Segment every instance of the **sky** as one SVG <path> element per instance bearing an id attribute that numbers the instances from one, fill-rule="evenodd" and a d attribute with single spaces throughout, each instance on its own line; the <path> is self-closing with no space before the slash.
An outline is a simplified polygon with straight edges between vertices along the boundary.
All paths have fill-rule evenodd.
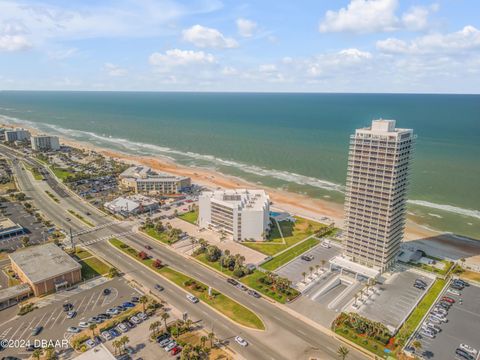
<path id="1" fill-rule="evenodd" d="M 266 0 L 247 1 L 237 0 L 198 0 L 184 1 L 168 0 L 62 1 L 0 0 L 0 90 L 182 91 L 317 92 L 446 93 L 480 93 L 480 0 Z"/>

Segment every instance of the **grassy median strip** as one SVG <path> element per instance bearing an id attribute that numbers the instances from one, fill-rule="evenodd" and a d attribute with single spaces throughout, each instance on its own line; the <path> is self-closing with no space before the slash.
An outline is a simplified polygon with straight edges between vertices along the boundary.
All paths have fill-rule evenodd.
<path id="1" fill-rule="evenodd" d="M 25 163 L 23 164 L 26 169 L 31 172 L 35 180 L 43 180 L 43 176 L 40 173 L 36 167 L 33 167 Z"/>
<path id="2" fill-rule="evenodd" d="M 69 209 L 68 212 L 83 222 L 87 225 L 91 227 L 94 227 L 94 224 L 86 219 L 85 217 L 80 214 L 79 214 L 73 210 Z"/>
<path id="3" fill-rule="evenodd" d="M 51 199 L 57 203 L 61 202 L 60 201 L 56 196 L 49 191 L 47 190 L 45 190 L 45 192 Z"/>
<path id="4" fill-rule="evenodd" d="M 109 240 L 110 243 L 121 251 L 138 261 L 148 266 L 159 274 L 200 299 L 213 308 L 232 320 L 244 326 L 264 331 L 265 327 L 262 321 L 255 313 L 232 299 L 212 288 L 210 296 L 208 293 L 208 286 L 190 277 L 167 266 L 156 268 L 152 259 L 140 259 L 138 256 L 139 252 L 116 238 Z"/>
<path id="5" fill-rule="evenodd" d="M 272 271 L 285 264 L 300 255 L 309 250 L 313 247 L 319 244 L 319 240 L 315 238 L 311 238 L 297 245 L 282 253 L 265 263 L 260 266 L 266 270 Z"/>

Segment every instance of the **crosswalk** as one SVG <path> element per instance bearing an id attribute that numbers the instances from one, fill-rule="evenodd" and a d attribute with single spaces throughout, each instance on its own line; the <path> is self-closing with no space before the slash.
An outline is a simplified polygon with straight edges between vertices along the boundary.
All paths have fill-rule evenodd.
<path id="1" fill-rule="evenodd" d="M 80 242 L 81 244 L 86 246 L 102 241 L 109 240 L 109 239 L 122 237 L 133 234 L 135 233 L 132 231 L 124 231 L 126 232 L 112 234 L 99 238 L 87 240 L 81 240 Z"/>
<path id="2" fill-rule="evenodd" d="M 74 233 L 73 236 L 77 236 L 86 234 L 97 231 L 98 230 L 106 228 L 110 226 L 119 224 L 123 221 L 117 220 L 110 222 L 105 224 L 99 225 L 95 227 L 88 228 L 84 230 Z"/>

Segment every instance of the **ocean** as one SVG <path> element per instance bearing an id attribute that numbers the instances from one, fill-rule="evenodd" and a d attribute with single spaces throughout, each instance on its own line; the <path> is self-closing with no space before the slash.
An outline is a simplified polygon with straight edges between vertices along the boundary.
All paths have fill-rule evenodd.
<path id="1" fill-rule="evenodd" d="M 0 122 L 34 127 L 40 130 L 128 153 L 166 157 L 181 164 L 208 168 L 271 187 L 282 189 L 342 203 L 346 171 L 349 136 L 356 128 L 368 126 L 373 118 L 397 119 L 397 127 L 412 128 L 418 135 L 412 169 L 409 206 L 409 216 L 424 226 L 480 240 L 480 95 L 354 94 L 219 93 L 98 92 L 56 92 L 0 91 Z"/>

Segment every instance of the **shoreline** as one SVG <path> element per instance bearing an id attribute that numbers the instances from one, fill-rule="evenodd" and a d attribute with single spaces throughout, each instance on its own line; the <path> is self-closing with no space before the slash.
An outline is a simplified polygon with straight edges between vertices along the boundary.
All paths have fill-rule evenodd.
<path id="1" fill-rule="evenodd" d="M 243 179 L 205 168 L 184 166 L 164 157 L 133 155 L 117 150 L 113 150 L 86 142 L 73 140 L 64 136 L 59 136 L 60 143 L 76 148 L 96 152 L 112 159 L 130 164 L 144 165 L 156 170 L 192 178 L 192 182 L 209 188 L 260 188 L 268 192 L 273 203 L 273 207 L 301 216 L 324 222 L 326 217 L 335 222 L 336 227 L 342 228 L 344 224 L 343 214 L 343 205 L 327 200 L 309 197 L 305 195 L 291 192 L 249 182 Z M 464 242 L 478 241 L 470 238 L 459 239 L 457 235 L 428 228 L 413 221 L 407 217 L 404 241 L 430 241 L 444 243 L 452 243 L 465 249 L 469 244 L 460 244 Z M 33 134 L 42 132 L 34 128 L 22 126 Z M 14 125 L 4 124 L 5 127 L 14 128 Z M 472 256 L 478 255 L 472 252 Z"/>

